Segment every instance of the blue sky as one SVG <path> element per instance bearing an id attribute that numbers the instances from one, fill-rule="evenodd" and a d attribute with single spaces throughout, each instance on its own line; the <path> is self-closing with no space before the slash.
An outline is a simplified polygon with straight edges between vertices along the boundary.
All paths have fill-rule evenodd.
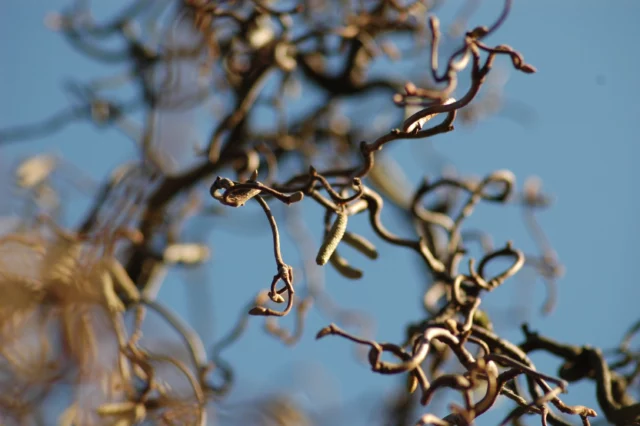
<path id="1" fill-rule="evenodd" d="M 508 104 L 527 113 L 524 124 L 499 113 L 472 126 L 458 125 L 455 132 L 432 139 L 429 145 L 455 165 L 459 173 L 481 175 L 507 168 L 515 173 L 519 187 L 529 175 L 541 176 L 544 190 L 555 197 L 555 205 L 538 216 L 567 272 L 558 284 L 559 298 L 556 310 L 548 318 L 538 314 L 545 297 L 543 284 L 516 277 L 485 299 L 487 308 L 505 320 L 496 324 L 505 337 L 519 342 L 518 324 L 499 313 L 525 295 L 534 307 L 529 318 L 532 328 L 565 343 L 615 347 L 629 324 L 638 319 L 640 291 L 634 278 L 639 230 L 638 173 L 633 165 L 640 155 L 638 146 L 640 82 L 637 77 L 640 60 L 635 52 L 640 33 L 637 21 L 640 3 L 630 0 L 613 2 L 565 0 L 559 2 L 516 0 L 511 16 L 489 44 L 507 43 L 523 53 L 527 62 L 538 68 L 538 74 L 526 75 L 512 71 L 503 58 L 497 68 L 509 77 L 504 90 Z M 281 343 L 262 335 L 260 319 L 252 319 L 248 335 L 224 354 L 237 367 L 238 385 L 229 398 L 238 402 L 268 391 L 293 387 L 301 390 L 316 408 L 358 401 L 358 407 L 372 405 L 399 386 L 399 378 L 375 375 L 353 357 L 353 345 L 334 337 L 315 342 L 314 333 L 329 321 L 312 311 L 302 340 L 296 347 L 284 350 Z M 0 3 L 0 128 L 37 121 L 69 104 L 60 84 L 68 78 L 84 81 L 111 72 L 80 57 L 56 34 L 42 26 L 46 13 L 64 8 L 63 1 L 30 0 Z M 208 345 L 232 327 L 227 318 L 236 318 L 250 297 L 267 286 L 273 273 L 273 259 L 261 257 L 271 243 L 265 220 L 246 209 L 240 226 L 229 217 L 201 224 L 201 233 L 213 247 L 212 264 L 202 273 L 171 272 L 159 296 L 193 323 Z M 326 288 L 343 306 L 362 310 L 374 317 L 378 341 L 400 341 L 405 323 L 421 318 L 420 293 L 425 284 L 411 253 L 384 245 L 372 236 L 382 254 L 375 263 L 353 256 L 353 262 L 365 268 L 365 279 L 350 283 L 327 269 Z M 134 145 L 115 130 L 97 130 L 89 123 L 75 123 L 46 138 L 0 146 L 0 167 L 6 169 L 28 153 L 43 151 L 58 153 L 98 180 L 116 165 L 134 155 Z M 535 247 L 522 222 L 519 209 L 481 205 L 468 223 L 490 232 L 498 246 L 511 239 L 517 247 L 531 253 Z M 432 153 L 422 141 L 405 141 L 384 150 L 402 163 L 408 176 L 416 185 L 425 173 L 434 175 Z M 574 385 L 563 399 L 570 404 L 594 404 L 592 385 Z M 471 24 L 490 22 L 502 2 L 484 2 Z M 534 355 L 540 369 L 553 375 L 558 365 L 550 357 Z M 295 268 L 299 264 L 291 240 L 285 237 L 283 254 Z M 255 267 L 236 269 L 239 256 L 256 256 Z M 385 218 L 393 231 L 407 232 L 388 210 Z M 83 202 L 69 207 L 70 221 L 82 215 Z M 315 239 L 320 242 L 320 221 L 309 222 Z M 366 222 L 359 218 L 353 221 L 354 230 L 366 232 Z M 365 424 L 351 415 L 340 418 L 347 424 Z M 486 415 L 486 425 L 498 422 L 500 414 Z M 306 206 L 310 218 L 319 217 L 320 210 Z M 282 218 L 283 209 L 274 209 Z"/>

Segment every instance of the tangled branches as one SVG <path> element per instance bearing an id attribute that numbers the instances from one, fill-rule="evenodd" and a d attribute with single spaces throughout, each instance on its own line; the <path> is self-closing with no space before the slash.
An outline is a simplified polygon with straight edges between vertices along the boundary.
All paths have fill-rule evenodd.
<path id="1" fill-rule="evenodd" d="M 135 0 L 110 19 L 95 21 L 88 6 L 79 3 L 46 21 L 80 54 L 107 67 L 125 65 L 125 73 L 65 87 L 78 103 L 42 122 L 0 131 L 0 144 L 51 134 L 76 120 L 87 120 L 102 128 L 116 128 L 133 141 L 138 155 L 105 178 L 80 224 L 65 226 L 58 178 L 69 166 L 49 154 L 39 154 L 22 162 L 14 172 L 21 218 L 0 237 L 0 283 L 5 295 L 0 308 L 1 421 L 24 423 L 44 414 L 46 400 L 66 383 L 73 383 L 74 398 L 59 415 L 60 424 L 175 424 L 202 425 L 213 422 L 240 369 L 222 353 L 241 338 L 251 317 L 260 316 L 266 332 L 290 346 L 303 337 L 307 315 L 314 307 L 333 322 L 318 332 L 316 338 L 339 337 L 369 349 L 366 361 L 375 374 L 407 376 L 406 401 L 418 390 L 423 412 L 415 418 L 410 404 L 403 405 L 402 424 L 471 425 L 505 396 L 516 404 L 500 424 L 520 424 L 523 415 L 538 415 L 542 424 L 568 425 L 573 415 L 586 425 L 597 415 L 595 408 L 567 404 L 560 398 L 574 381 L 594 381 L 599 410 L 611 425 L 640 424 L 640 406 L 632 396 L 640 374 L 640 356 L 630 343 L 640 327 L 634 326 L 615 354 L 620 358 L 610 363 L 600 349 L 562 344 L 523 327 L 524 341 L 516 345 L 497 335 L 482 302 L 528 266 L 546 280 L 549 296 L 542 311 L 551 312 L 555 302 L 555 282 L 563 270 L 534 213 L 551 203 L 536 180 L 529 180 L 519 194 L 514 173 L 500 169 L 479 180 L 451 174 L 437 178 L 425 177 L 415 190 L 397 176 L 379 151 L 406 140 L 426 141 L 453 131 L 456 120 L 479 116 L 476 102 L 498 60 L 506 60 L 522 75 L 536 72 L 519 51 L 505 44 L 491 45 L 514 5 L 506 0 L 493 24 L 472 28 L 457 38 L 444 33 L 430 1 L 303 2 L 285 6 L 271 1 Z M 206 351 L 203 338 L 157 296 L 169 270 L 201 267 L 209 258 L 208 244 L 185 237 L 195 217 L 221 222 L 221 215 L 259 207 L 271 231 L 272 249 L 263 252 L 276 263 L 268 285 L 251 296 L 236 324 L 223 324 L 230 332 Z M 379 284 L 366 268 L 354 267 L 343 251 L 356 251 L 369 261 L 384 260 L 384 252 L 352 225 L 361 218 L 386 248 L 414 253 L 425 268 L 424 317 L 407 324 L 404 342 L 377 342 L 369 320 L 335 302 L 323 286 L 322 268 L 331 268 L 340 276 L 375 286 Z M 494 247 L 489 232 L 468 227 L 468 220 L 482 203 L 520 205 L 540 253 L 528 256 L 510 240 Z M 284 398 L 274 398 L 256 416 L 258 424 L 309 424 L 308 416 Z M 150 312 L 180 337 L 181 351 L 155 347 L 145 334 Z M 527 353 L 542 350 L 564 361 L 556 377 L 538 371 Z M 384 222 L 385 202 L 392 202 L 413 231 L 409 236 L 397 234 Z M 463 404 L 450 404 L 448 416 L 440 417 L 431 412 L 435 395 L 446 389 L 460 393 Z M 203 144 L 189 145 L 194 115 L 206 111 L 208 132 Z M 301 269 L 284 261 L 292 255 L 281 244 L 281 227 L 291 237 L 303 264 Z M 373 119 L 368 106 L 378 107 L 393 125 Z M 322 221 L 300 212 L 309 205 L 322 211 Z M 456 359 L 458 372 L 443 371 L 450 357 Z M 286 228 L 280 226 L 276 207 L 285 209 Z M 286 316 L 295 315 L 294 331 L 284 326 Z M 250 262 L 241 262 L 235 273 L 240 277 Z M 480 243 L 480 256 L 472 256 L 473 243 Z M 456 46 L 444 54 L 446 38 Z M 314 241 L 313 232 L 322 232 L 322 242 Z"/>

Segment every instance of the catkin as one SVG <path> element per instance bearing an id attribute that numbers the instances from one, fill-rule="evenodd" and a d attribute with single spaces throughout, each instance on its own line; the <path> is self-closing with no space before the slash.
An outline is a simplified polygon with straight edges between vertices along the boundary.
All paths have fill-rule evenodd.
<path id="1" fill-rule="evenodd" d="M 330 264 L 343 276 L 350 279 L 359 279 L 363 277 L 363 272 L 360 270 L 350 265 L 349 264 L 346 259 L 339 255 L 337 251 L 334 251 L 329 260 Z"/>
<path id="2" fill-rule="evenodd" d="M 378 259 L 378 254 L 377 250 L 373 244 L 363 236 L 349 232 L 345 232 L 343 237 L 343 241 L 348 245 L 367 257 L 373 260 Z"/>
<path id="3" fill-rule="evenodd" d="M 348 215 L 342 212 L 338 213 L 337 217 L 325 238 L 320 248 L 316 258 L 316 263 L 321 266 L 326 264 L 336 249 L 339 243 L 343 237 L 346 230 Z"/>

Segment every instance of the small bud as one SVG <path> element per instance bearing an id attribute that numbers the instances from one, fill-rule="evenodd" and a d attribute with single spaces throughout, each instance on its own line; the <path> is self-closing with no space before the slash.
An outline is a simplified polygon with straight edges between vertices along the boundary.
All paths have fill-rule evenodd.
<path id="1" fill-rule="evenodd" d="M 218 176 L 210 188 L 210 193 L 213 198 L 219 199 L 220 197 L 215 192 L 221 189 L 228 189 L 234 186 L 234 182 L 227 178 L 225 178 Z"/>
<path id="2" fill-rule="evenodd" d="M 268 310 L 266 308 L 258 306 L 254 307 L 248 312 L 249 315 L 260 316 L 265 316 L 268 314 Z"/>
<path id="3" fill-rule="evenodd" d="M 324 337 L 330 334 L 332 334 L 333 330 L 332 326 L 330 325 L 326 327 L 325 327 L 319 331 L 316 335 L 316 339 L 319 339 Z"/>
<path id="4" fill-rule="evenodd" d="M 474 39 L 478 39 L 483 37 L 487 35 L 489 31 L 489 29 L 485 26 L 479 26 L 474 29 L 468 33 L 468 36 Z"/>
<path id="5" fill-rule="evenodd" d="M 288 204 L 292 204 L 298 202 L 300 202 L 304 197 L 304 193 L 300 191 L 298 191 L 289 195 L 289 197 Z"/>
<path id="6" fill-rule="evenodd" d="M 270 291 L 269 296 L 269 298 L 275 303 L 283 303 L 285 300 L 283 296 L 277 293 L 271 293 Z"/>

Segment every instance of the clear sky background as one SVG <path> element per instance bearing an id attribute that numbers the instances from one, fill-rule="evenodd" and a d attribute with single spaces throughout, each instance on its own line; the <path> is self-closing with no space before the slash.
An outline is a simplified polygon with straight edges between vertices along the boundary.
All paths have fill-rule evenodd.
<path id="1" fill-rule="evenodd" d="M 525 271 L 486 298 L 486 308 L 495 313 L 498 331 L 515 342 L 520 341 L 519 322 L 526 317 L 533 329 L 565 343 L 616 347 L 627 327 L 640 317 L 640 293 L 637 274 L 639 228 L 638 171 L 640 120 L 637 43 L 640 39 L 640 2 L 581 0 L 544 1 L 515 0 L 512 15 L 489 43 L 507 43 L 524 54 L 526 61 L 539 69 L 535 76 L 513 72 L 504 58 L 497 60 L 509 79 L 504 89 L 508 110 L 471 126 L 458 125 L 455 132 L 431 140 L 432 146 L 463 174 L 485 175 L 497 169 L 511 169 L 518 178 L 518 188 L 531 175 L 541 176 L 544 191 L 556 197 L 554 205 L 538 216 L 567 272 L 558 284 L 559 298 L 555 311 L 548 318 L 538 314 L 545 295 L 543 282 L 527 280 Z M 300 400 L 322 414 L 326 424 L 367 424 L 368 413 L 402 383 L 397 377 L 375 375 L 354 357 L 353 345 L 335 337 L 316 342 L 313 335 L 329 321 L 312 310 L 299 345 L 285 350 L 280 342 L 263 335 L 260 318 L 251 319 L 249 332 L 224 355 L 236 368 L 238 382 L 228 401 L 230 405 L 278 390 L 296 389 Z M 191 322 L 209 346 L 229 330 L 249 299 L 268 284 L 273 272 L 273 259 L 261 257 L 271 243 L 266 221 L 248 208 L 235 223 L 230 217 L 200 223 L 190 234 L 208 239 L 213 249 L 212 263 L 199 274 L 180 271 L 170 274 L 159 297 Z M 69 104 L 61 85 L 68 77 L 82 82 L 113 71 L 86 60 L 69 48 L 61 36 L 46 29 L 42 23 L 47 12 L 63 9 L 67 2 L 56 0 L 0 1 L 0 128 L 42 120 Z M 421 292 L 425 284 L 413 256 L 404 250 L 386 246 L 374 237 L 382 256 L 374 263 L 354 255 L 352 262 L 365 268 L 365 279 L 350 283 L 326 268 L 326 289 L 343 307 L 361 310 L 375 318 L 376 340 L 400 342 L 406 323 L 422 318 Z M 49 151 L 59 154 L 98 181 L 118 164 L 134 155 L 134 145 L 115 130 L 98 130 L 88 122 L 78 122 L 41 139 L 0 146 L 0 166 L 3 175 L 30 152 Z M 469 224 L 492 233 L 496 246 L 513 239 L 515 246 L 531 253 L 535 247 L 523 224 L 518 207 L 480 206 Z M 405 172 L 416 186 L 422 175 L 435 173 L 433 154 L 422 141 L 406 141 L 385 150 L 406 166 Z M 578 384 L 563 399 L 570 404 L 595 405 L 593 385 Z M 470 23 L 490 23 L 503 2 L 486 1 Z M 559 364 L 550 357 L 533 355 L 539 369 L 554 375 Z M 290 239 L 284 238 L 283 255 L 295 268 L 300 264 Z M 315 240 L 320 242 L 319 210 L 308 207 Z M 238 256 L 258 256 L 254 268 L 236 268 Z M 68 209 L 70 223 L 82 216 L 83 202 L 73 202 Z M 388 227 L 400 233 L 409 231 L 387 210 Z M 531 306 L 516 317 L 505 309 L 521 304 L 523 297 Z M 478 424 L 497 424 L 504 412 L 483 416 Z M 111 7 L 95 2 L 96 16 Z M 365 220 L 355 221 L 355 230 L 366 230 Z"/>

